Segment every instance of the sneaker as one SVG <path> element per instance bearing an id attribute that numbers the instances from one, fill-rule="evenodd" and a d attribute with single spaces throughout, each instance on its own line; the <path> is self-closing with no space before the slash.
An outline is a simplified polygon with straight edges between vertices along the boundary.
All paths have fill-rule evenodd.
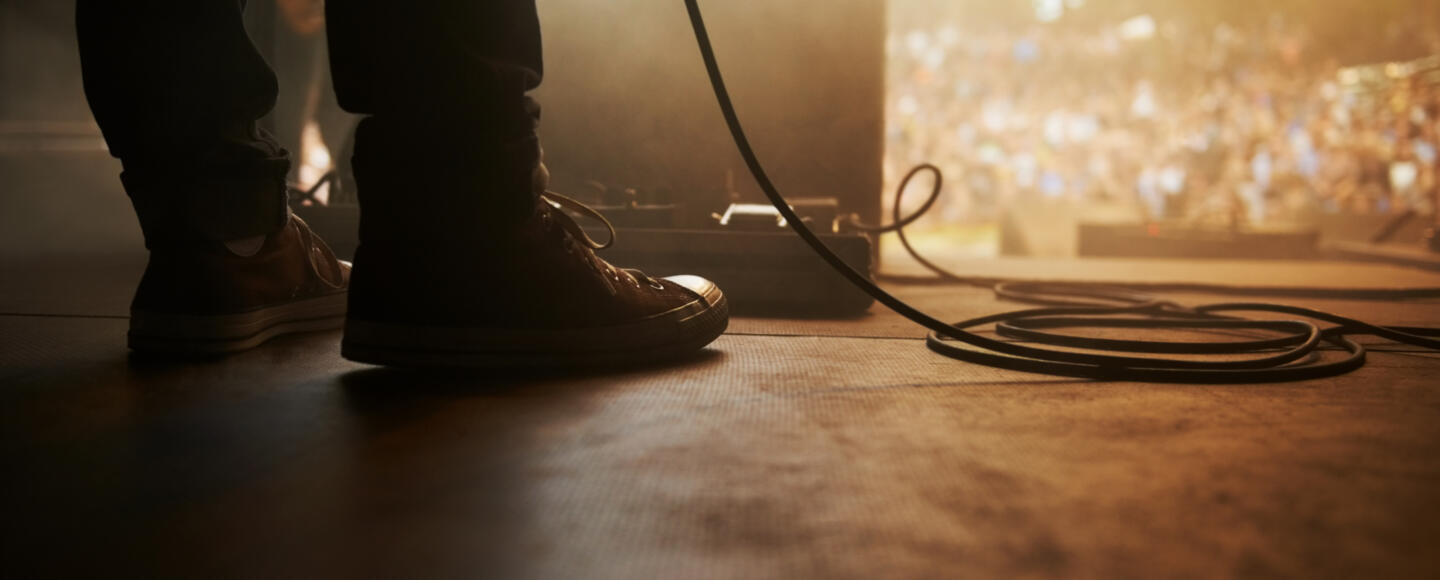
<path id="1" fill-rule="evenodd" d="M 153 249 L 131 307 L 128 347 L 138 352 L 180 354 L 222 354 L 249 349 L 282 334 L 333 329 L 343 326 L 350 265 L 338 259 L 301 219 L 292 215 L 285 227 L 275 234 L 255 239 L 251 247 L 239 247 L 233 243 L 206 242 Z"/>
<path id="2" fill-rule="evenodd" d="M 521 224 L 484 233 L 476 247 L 389 247 L 363 242 L 357 252 L 355 276 L 341 354 L 352 361 L 390 366 L 429 367 L 585 366 L 646 363 L 694 353 L 720 336 L 729 324 L 726 297 L 714 283 L 696 276 L 650 277 L 637 270 L 617 268 L 594 254 L 608 245 L 594 242 L 564 209 L 604 220 L 597 212 L 574 200 L 549 192 L 542 194 L 533 214 Z"/>

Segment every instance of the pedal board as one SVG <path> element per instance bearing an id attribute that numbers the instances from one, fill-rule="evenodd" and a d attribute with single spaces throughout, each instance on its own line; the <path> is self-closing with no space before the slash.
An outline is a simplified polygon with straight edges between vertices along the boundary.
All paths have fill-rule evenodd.
<path id="1" fill-rule="evenodd" d="M 713 280 L 725 293 L 734 312 L 744 315 L 821 317 L 852 317 L 864 313 L 875 301 L 836 272 L 801 239 L 789 230 L 752 231 L 630 228 L 618 230 L 614 245 L 598 253 L 606 260 L 619 265 L 638 268 L 653 276 L 692 274 Z M 849 265 L 861 272 L 872 276 L 872 245 L 870 239 L 860 234 L 820 234 L 820 238 Z M 595 239 L 603 239 L 607 232 L 588 230 Z"/>
<path id="2" fill-rule="evenodd" d="M 694 274 L 714 281 L 725 293 L 733 311 L 741 315 L 844 318 L 862 315 L 875 301 L 838 274 L 803 241 L 763 208 L 739 208 L 726 213 L 728 218 L 706 230 L 650 226 L 670 219 L 639 219 L 652 212 L 607 209 L 606 213 L 617 226 L 615 243 L 598 255 L 619 266 L 641 269 L 651 276 Z M 354 256 L 360 214 L 355 206 L 299 206 L 292 208 L 345 260 Z M 826 245 L 854 269 L 873 277 L 873 249 L 871 240 L 860 233 L 818 233 Z M 819 208 L 805 208 L 816 224 L 834 222 L 833 213 L 822 204 Z M 605 240 L 609 233 L 602 228 L 586 227 L 588 233 L 597 240 Z"/>

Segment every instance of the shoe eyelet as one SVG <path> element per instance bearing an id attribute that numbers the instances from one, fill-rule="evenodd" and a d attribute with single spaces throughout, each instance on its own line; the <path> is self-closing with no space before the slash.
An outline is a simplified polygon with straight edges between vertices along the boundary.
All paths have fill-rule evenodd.
<path id="1" fill-rule="evenodd" d="M 653 280 L 649 280 L 648 284 L 651 288 L 658 291 L 662 291 L 667 288 L 660 282 Z"/>

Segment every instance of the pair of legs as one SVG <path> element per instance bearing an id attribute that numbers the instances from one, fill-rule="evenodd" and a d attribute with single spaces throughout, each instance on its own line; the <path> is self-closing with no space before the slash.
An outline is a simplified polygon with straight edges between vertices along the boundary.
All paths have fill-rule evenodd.
<path id="1" fill-rule="evenodd" d="M 259 130 L 256 122 L 273 108 L 279 88 L 274 74 L 247 36 L 242 17 L 245 0 L 79 0 L 76 10 L 86 94 L 113 154 L 123 162 L 125 182 L 151 244 L 164 237 L 198 236 L 223 240 L 275 233 L 286 221 L 283 180 L 290 169 L 286 153 Z M 366 115 L 355 143 L 373 180 L 389 174 L 412 176 L 429 168 L 410 165 L 422 157 L 411 152 L 486 150 L 500 143 L 533 139 L 538 110 L 524 95 L 541 81 L 540 31 L 533 0 L 417 0 L 409 3 L 374 0 L 332 0 L 326 8 L 334 85 L 340 104 L 348 111 Z M 468 197 L 483 198 L 488 207 L 481 217 L 519 219 L 533 204 L 525 187 L 511 191 L 471 191 Z M 470 157 L 493 177 L 507 173 L 526 181 L 537 159 L 521 155 L 513 159 Z M 386 191 L 401 199 L 366 200 L 405 206 L 415 195 Z M 482 188 L 457 176 L 451 188 Z"/>
<path id="2" fill-rule="evenodd" d="M 86 94 L 111 150 L 124 166 L 122 180 L 139 218 L 152 259 L 133 306 L 131 345 L 142 350 L 226 351 L 247 348 L 275 334 L 332 326 L 346 319 L 345 356 L 385 364 L 445 365 L 626 360 L 697 349 L 719 334 L 728 315 L 722 295 L 712 284 L 689 276 L 658 281 L 633 270 L 617 269 L 595 256 L 593 244 L 544 190 L 546 176 L 535 131 L 540 107 L 526 95 L 543 78 L 539 25 L 533 0 L 331 0 L 326 7 L 332 71 L 339 104 L 365 117 L 356 130 L 354 165 L 362 218 L 354 273 L 287 211 L 285 182 L 289 157 L 256 123 L 273 107 L 279 86 L 242 26 L 243 0 L 79 0 L 77 18 Z"/>

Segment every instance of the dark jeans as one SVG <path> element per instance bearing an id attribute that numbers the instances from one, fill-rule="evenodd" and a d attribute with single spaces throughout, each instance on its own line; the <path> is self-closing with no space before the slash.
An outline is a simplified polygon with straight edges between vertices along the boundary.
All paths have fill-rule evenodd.
<path id="1" fill-rule="evenodd" d="M 354 163 L 363 216 L 362 237 L 408 237 L 420 230 L 522 218 L 534 209 L 529 183 L 540 156 L 535 131 L 539 108 L 524 93 L 540 84 L 542 72 L 539 25 L 533 0 L 328 0 L 326 11 L 333 78 L 339 103 L 350 112 L 368 115 L 357 129 Z M 274 232 L 287 220 L 285 177 L 290 167 L 288 154 L 256 124 L 274 106 L 278 90 L 276 76 L 247 37 L 242 20 L 243 0 L 78 0 L 77 25 L 86 95 L 113 155 L 123 161 L 122 181 L 136 208 L 149 246 L 174 241 L 232 239 Z"/>

